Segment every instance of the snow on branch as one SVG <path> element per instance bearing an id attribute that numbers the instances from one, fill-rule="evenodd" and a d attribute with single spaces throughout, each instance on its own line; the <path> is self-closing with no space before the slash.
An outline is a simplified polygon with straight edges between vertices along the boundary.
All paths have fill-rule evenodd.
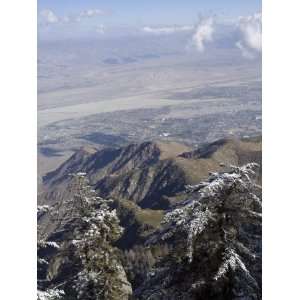
<path id="1" fill-rule="evenodd" d="M 251 274 L 247 268 L 246 267 L 241 258 L 236 252 L 236 251 L 230 248 L 227 248 L 224 253 L 224 258 L 223 262 L 219 268 L 217 274 L 212 278 L 216 281 L 217 281 L 226 275 L 230 270 L 235 271 L 239 271 L 244 277 L 248 279 L 248 281 L 252 286 L 257 287 L 257 283 L 255 279 L 251 276 Z"/>
<path id="2" fill-rule="evenodd" d="M 210 219 L 212 219 L 213 215 L 207 204 L 207 200 L 212 200 L 215 202 L 222 202 L 226 197 L 223 196 L 234 190 L 241 192 L 247 192 L 247 195 L 254 201 L 260 203 L 260 199 L 250 191 L 252 186 L 254 186 L 253 179 L 255 172 L 259 165 L 255 163 L 250 163 L 241 167 L 231 166 L 228 172 L 211 173 L 207 180 L 192 186 L 187 186 L 187 192 L 196 194 L 196 198 L 195 196 L 182 203 L 170 212 L 166 214 L 162 222 L 163 228 L 160 237 L 163 240 L 168 239 L 178 232 L 185 233 L 187 237 L 187 255 L 189 262 L 192 262 L 193 256 L 194 241 L 196 236 L 200 234 L 206 227 Z"/>
<path id="3" fill-rule="evenodd" d="M 37 218 L 39 219 L 41 217 L 45 214 L 51 211 L 52 208 L 48 205 L 39 205 L 41 206 L 37 206 Z"/>
<path id="4" fill-rule="evenodd" d="M 235 271 L 235 270 L 239 268 L 240 269 L 247 274 L 249 274 L 249 272 L 237 253 L 232 249 L 231 250 L 230 248 L 225 250 L 224 258 L 224 262 L 223 263 L 220 267 L 217 273 L 214 278 L 216 280 L 217 280 L 222 277 L 228 272 L 230 268 Z"/>
<path id="5" fill-rule="evenodd" d="M 45 291 L 38 291 L 37 294 L 37 300 L 58 300 L 62 299 L 65 293 L 64 292 L 64 291 L 56 289 L 49 289 Z"/>
<path id="6" fill-rule="evenodd" d="M 39 248 L 44 248 L 51 247 L 57 249 L 58 249 L 61 247 L 58 245 L 59 244 L 53 241 L 45 241 L 41 240 L 37 242 L 39 243 L 38 244 Z"/>

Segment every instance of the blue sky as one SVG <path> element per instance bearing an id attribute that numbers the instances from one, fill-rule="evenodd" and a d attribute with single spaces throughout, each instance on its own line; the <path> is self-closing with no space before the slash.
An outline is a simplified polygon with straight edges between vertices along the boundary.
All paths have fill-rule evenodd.
<path id="1" fill-rule="evenodd" d="M 110 13 L 106 16 L 97 16 L 98 22 L 100 18 L 103 23 L 113 25 L 117 25 L 164 24 L 190 24 L 197 20 L 197 14 L 201 12 L 205 14 L 215 14 L 227 17 L 236 17 L 240 15 L 252 14 L 261 10 L 261 0 L 172 0 L 39 0 L 39 10 L 48 9 L 52 11 L 58 16 L 75 15 L 84 10 L 91 9 L 100 9 Z"/>
<path id="2" fill-rule="evenodd" d="M 240 16 L 252 16 L 261 11 L 261 0 L 145 0 L 38 0 L 38 33 L 39 39 L 52 39 L 57 40 L 71 38 L 101 38 L 127 36 L 131 35 L 170 34 L 177 32 L 189 32 L 200 22 L 199 13 L 203 18 L 212 17 L 215 23 L 221 24 L 218 29 L 222 29 L 225 21 L 232 21 L 231 25 L 235 24 L 232 28 L 237 24 Z M 251 25 L 250 32 L 254 31 L 256 35 L 254 40 L 257 47 L 259 40 L 261 17 L 245 21 Z M 249 28 L 245 28 L 245 24 L 240 24 L 245 34 L 249 33 Z M 238 46 L 246 53 L 243 45 Z M 248 36 L 248 43 L 254 43 Z M 210 31 L 215 31 L 215 28 L 209 28 Z M 206 31 L 207 27 L 204 23 L 204 28 Z M 200 42 L 200 48 L 203 48 Z M 208 39 L 210 39 L 208 31 Z"/>

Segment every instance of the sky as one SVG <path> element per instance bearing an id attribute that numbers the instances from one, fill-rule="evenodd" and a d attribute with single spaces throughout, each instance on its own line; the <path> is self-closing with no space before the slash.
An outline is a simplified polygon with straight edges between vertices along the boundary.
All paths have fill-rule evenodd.
<path id="1" fill-rule="evenodd" d="M 261 0 L 162 0 L 61 0 L 38 0 L 38 32 L 39 40 L 59 40 L 79 38 L 102 38 L 135 35 L 139 36 L 186 34 L 190 36 L 190 41 L 186 47 L 195 49 L 200 52 L 204 52 L 209 44 L 216 42 L 220 35 L 224 35 L 224 28 L 230 27 L 227 37 L 234 48 L 239 48 L 243 56 L 249 58 L 257 56 L 261 51 Z"/>
<path id="2" fill-rule="evenodd" d="M 80 12 L 90 9 L 97 9 L 106 13 L 100 17 L 94 18 L 93 22 L 99 22 L 99 18 L 104 23 L 116 26 L 121 25 L 125 25 L 134 26 L 138 25 L 171 24 L 192 24 L 197 18 L 198 13 L 209 14 L 215 14 L 228 17 L 236 17 L 240 15 L 245 15 L 252 14 L 261 10 L 261 0 L 184 0 L 177 0 L 111 0 L 38 0 L 38 7 L 39 11 L 44 10 L 51 10 L 56 15 L 61 17 L 80 14 Z"/>

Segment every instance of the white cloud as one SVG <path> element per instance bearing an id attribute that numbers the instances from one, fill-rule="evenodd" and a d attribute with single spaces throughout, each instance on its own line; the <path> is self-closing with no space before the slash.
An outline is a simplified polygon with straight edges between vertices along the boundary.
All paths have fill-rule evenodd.
<path id="1" fill-rule="evenodd" d="M 236 47 L 240 49 L 242 53 L 243 56 L 248 59 L 254 59 L 256 55 L 256 53 L 255 53 L 245 46 L 242 42 L 239 41 L 236 43 Z"/>
<path id="2" fill-rule="evenodd" d="M 85 18 L 90 18 L 98 16 L 102 16 L 108 14 L 104 11 L 99 9 L 89 9 L 81 12 L 76 16 L 75 20 L 78 22 Z"/>
<path id="3" fill-rule="evenodd" d="M 198 51 L 203 52 L 205 49 L 205 43 L 207 42 L 211 42 L 213 39 L 213 34 L 215 30 L 214 25 L 214 21 L 212 17 L 208 17 L 210 18 L 201 18 L 197 26 L 196 25 L 196 30 L 192 38 L 192 44 Z"/>
<path id="4" fill-rule="evenodd" d="M 143 31 L 149 33 L 161 35 L 159 34 L 172 34 L 178 32 L 191 31 L 195 27 L 186 25 L 184 26 L 174 26 L 156 27 L 146 27 L 142 28 Z"/>
<path id="5" fill-rule="evenodd" d="M 243 56 L 250 58 L 254 58 L 257 54 L 261 53 L 262 47 L 262 21 L 261 14 L 257 13 L 252 16 L 240 17 L 238 23 L 238 27 L 240 35 L 240 40 L 235 44 L 242 52 Z"/>
<path id="6" fill-rule="evenodd" d="M 59 19 L 52 10 L 46 9 L 41 11 L 40 10 L 39 17 L 39 23 L 45 25 L 54 24 L 59 22 Z"/>
<path id="7" fill-rule="evenodd" d="M 65 16 L 60 19 L 61 23 L 70 23 L 71 22 L 71 18 L 69 16 Z"/>
<path id="8" fill-rule="evenodd" d="M 57 16 L 53 11 L 49 9 L 46 9 L 39 12 L 39 24 L 41 25 L 62 24 L 72 23 L 76 22 L 80 22 L 84 19 L 99 16 L 107 15 L 107 12 L 104 11 L 99 9 L 91 9 L 85 10 L 75 15 L 68 15 L 61 17 Z"/>
<path id="9" fill-rule="evenodd" d="M 106 13 L 105 11 L 98 9 L 89 9 L 87 10 L 86 10 L 80 13 L 79 15 L 82 17 L 92 17 L 101 15 L 105 15 Z"/>
<path id="10" fill-rule="evenodd" d="M 105 29 L 104 25 L 98 25 L 98 27 L 97 25 L 95 29 L 96 31 L 96 32 L 100 34 L 104 34 L 105 33 Z"/>

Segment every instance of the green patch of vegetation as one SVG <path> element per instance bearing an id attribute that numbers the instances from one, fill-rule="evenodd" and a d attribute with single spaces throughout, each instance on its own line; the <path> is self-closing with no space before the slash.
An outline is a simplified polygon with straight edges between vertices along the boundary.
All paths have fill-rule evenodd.
<path id="1" fill-rule="evenodd" d="M 157 228 L 160 226 L 160 222 L 162 221 L 164 213 L 162 210 L 141 209 L 140 209 L 136 212 L 136 217 L 138 222 L 145 224 L 150 225 L 153 227 Z"/>
<path id="2" fill-rule="evenodd" d="M 131 201 L 127 200 L 120 200 L 119 202 L 118 200 L 119 209 L 123 209 L 127 211 L 132 213 L 135 217 L 136 221 L 142 225 L 150 225 L 151 227 L 158 228 L 163 218 L 164 213 L 163 210 L 141 209 L 138 205 Z"/>

